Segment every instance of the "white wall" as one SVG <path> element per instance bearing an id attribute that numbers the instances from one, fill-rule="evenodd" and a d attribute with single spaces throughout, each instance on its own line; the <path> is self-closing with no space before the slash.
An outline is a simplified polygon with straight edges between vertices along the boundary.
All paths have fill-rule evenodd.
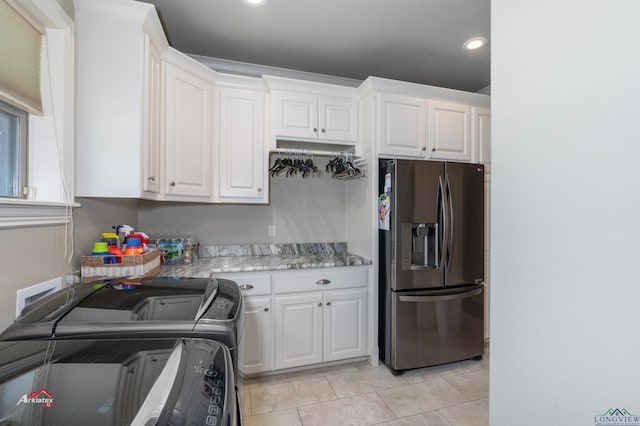
<path id="1" fill-rule="evenodd" d="M 346 239 L 345 222 L 345 202 L 346 182 L 333 179 L 323 170 L 329 157 L 316 157 L 315 162 L 323 171 L 321 176 L 304 178 L 297 176 L 287 178 L 283 175 L 270 179 L 270 205 L 227 205 L 141 201 L 138 220 L 140 229 L 152 236 L 196 236 L 202 245 L 256 243 L 342 242 Z M 276 237 L 268 237 L 268 225 L 276 224 Z"/>
<path id="2" fill-rule="evenodd" d="M 0 281 L 2 293 L 0 300 L 0 330 L 6 328 L 15 318 L 16 291 L 61 276 L 65 285 L 64 275 L 80 269 L 80 256 L 90 254 L 94 241 L 100 241 L 101 233 L 111 231 L 111 226 L 123 223 L 137 227 L 137 200 L 95 199 L 79 198 L 75 200 L 83 206 L 73 209 L 73 223 L 68 226 L 46 226 L 5 229 L 0 229 L 0 237 L 3 247 L 0 258 L 0 269 L 2 273 Z"/>
<path id="3" fill-rule="evenodd" d="M 68 265 L 65 260 L 65 234 L 65 226 L 44 226 L 40 227 L 0 229 L 0 238 L 2 245 L 0 260 L 1 277 L 0 281 L 2 294 L 0 298 L 0 330 L 4 329 L 15 319 L 16 301 L 16 291 L 58 277 L 62 277 L 68 272 L 72 270 L 72 266 Z M 69 249 L 71 244 L 69 239 L 68 242 Z"/>
<path id="4" fill-rule="evenodd" d="M 81 256 L 90 254 L 93 248 L 93 242 L 100 241 L 102 232 L 116 232 L 112 228 L 113 225 L 126 224 L 137 229 L 138 225 L 138 206 L 139 200 L 135 199 L 84 198 L 76 198 L 76 201 L 80 203 L 82 207 L 74 209 L 74 240 L 75 244 L 73 265 L 75 270 L 80 269 Z"/>
<path id="5" fill-rule="evenodd" d="M 594 425 L 594 417 L 610 408 L 623 408 L 640 416 L 638 355 L 640 351 L 639 325 L 640 277 L 640 146 L 638 133 L 640 120 L 640 54 L 636 43 L 640 2 L 633 0 L 597 1 L 515 0 L 493 0 L 492 5 L 492 254 L 490 411 L 491 425 Z"/>

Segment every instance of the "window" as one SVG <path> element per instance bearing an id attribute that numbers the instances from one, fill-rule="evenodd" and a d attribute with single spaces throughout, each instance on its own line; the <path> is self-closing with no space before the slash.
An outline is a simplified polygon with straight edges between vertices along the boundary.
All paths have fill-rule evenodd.
<path id="1" fill-rule="evenodd" d="M 27 185 L 26 179 L 27 173 L 27 113 L 0 101 L 0 197 L 4 197 L 19 198 L 24 197 L 23 190 Z"/>

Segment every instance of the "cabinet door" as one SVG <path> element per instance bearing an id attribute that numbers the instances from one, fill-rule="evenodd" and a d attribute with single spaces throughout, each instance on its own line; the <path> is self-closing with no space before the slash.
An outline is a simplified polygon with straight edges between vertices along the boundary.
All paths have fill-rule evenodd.
<path id="1" fill-rule="evenodd" d="M 424 158 L 426 154 L 426 99 L 398 95 L 386 94 L 379 94 L 377 100 L 377 116 L 379 140 L 379 154 Z"/>
<path id="2" fill-rule="evenodd" d="M 178 195 L 204 197 L 210 197 L 211 144 L 212 98 L 212 88 L 210 84 L 174 66 L 165 64 L 165 160 L 166 166 L 165 191 L 167 195 Z"/>
<path id="3" fill-rule="evenodd" d="M 321 98 L 319 100 L 319 138 L 322 139 L 357 142 L 358 138 L 358 105 L 356 101 L 333 98 Z"/>
<path id="4" fill-rule="evenodd" d="M 491 119 L 491 113 L 489 108 L 473 107 L 472 110 L 472 118 L 473 122 L 472 127 L 472 143 L 476 153 L 475 160 L 473 161 L 484 164 L 490 164 Z"/>
<path id="5" fill-rule="evenodd" d="M 272 100 L 273 133 L 277 136 L 309 138 L 318 139 L 318 98 L 314 96 L 310 96 L 284 92 L 275 92 L 271 94 Z"/>
<path id="6" fill-rule="evenodd" d="M 218 194 L 220 201 L 260 203 L 266 203 L 268 199 L 265 183 L 267 179 L 267 161 L 264 155 L 265 146 L 264 129 L 264 93 L 240 89 L 221 88 L 216 89 L 219 109 L 220 122 L 218 166 L 219 164 Z"/>
<path id="7" fill-rule="evenodd" d="M 367 291 L 363 289 L 345 291 L 327 292 L 324 298 L 325 303 L 324 312 L 324 339 L 323 358 L 325 362 L 366 355 L 366 297 Z"/>
<path id="8" fill-rule="evenodd" d="M 432 159 L 466 161 L 471 161 L 472 150 L 471 149 L 471 107 L 467 105 L 438 101 L 429 101 L 428 112 L 429 119 L 428 146 L 429 153 L 428 158 Z"/>
<path id="9" fill-rule="evenodd" d="M 160 118 L 161 111 L 160 107 L 161 81 L 161 64 L 160 53 L 158 49 L 151 41 L 149 35 L 145 34 L 144 38 L 145 46 L 145 54 L 144 111 L 143 144 L 144 150 L 143 165 L 143 191 L 156 194 L 160 192 L 160 151 L 161 147 L 160 140 Z"/>
<path id="10" fill-rule="evenodd" d="M 265 296 L 263 297 L 248 297 L 244 299 L 245 305 L 245 319 L 243 340 L 240 346 L 241 354 L 241 361 L 240 370 L 245 374 L 250 374 L 272 370 L 272 350 L 271 327 L 271 296 Z"/>
<path id="11" fill-rule="evenodd" d="M 294 367 L 322 362 L 323 350 L 322 352 L 323 328 L 322 322 L 323 300 L 321 292 L 288 296 L 279 296 L 275 298 L 275 368 L 278 369 Z"/>

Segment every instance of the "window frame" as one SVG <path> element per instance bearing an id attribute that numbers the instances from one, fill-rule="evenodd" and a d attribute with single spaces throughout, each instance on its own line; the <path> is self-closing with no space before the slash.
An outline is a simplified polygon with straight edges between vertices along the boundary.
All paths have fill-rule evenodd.
<path id="1" fill-rule="evenodd" d="M 13 116 L 17 119 L 17 140 L 12 141 L 17 145 L 18 152 L 18 181 L 17 190 L 14 195 L 0 194 L 0 200 L 13 199 L 23 199 L 27 198 L 28 178 L 28 160 L 29 156 L 28 135 L 28 126 L 29 114 L 25 111 L 5 102 L 0 101 L 0 112 Z"/>
<path id="2" fill-rule="evenodd" d="M 8 0 L 12 6 L 17 6 L 37 25 L 43 27 L 43 57 L 47 58 L 48 72 L 41 74 L 41 91 L 49 95 L 43 106 L 42 116 L 38 111 L 17 105 L 28 112 L 28 121 L 25 125 L 27 140 L 27 167 L 23 169 L 26 174 L 28 191 L 20 198 L 0 197 L 0 232 L 4 229 L 30 227 L 67 225 L 72 222 L 72 208 L 81 207 L 74 199 L 74 183 L 75 157 L 74 153 L 75 135 L 74 86 L 75 66 L 74 45 L 75 41 L 73 16 L 61 7 L 60 0 Z M 56 160 L 62 164 L 62 170 L 58 171 L 55 163 L 50 162 L 43 170 L 42 164 L 47 162 L 50 154 L 56 155 Z M 59 189 L 59 185 L 66 185 L 66 190 Z M 55 176 L 48 174 L 55 170 Z"/>

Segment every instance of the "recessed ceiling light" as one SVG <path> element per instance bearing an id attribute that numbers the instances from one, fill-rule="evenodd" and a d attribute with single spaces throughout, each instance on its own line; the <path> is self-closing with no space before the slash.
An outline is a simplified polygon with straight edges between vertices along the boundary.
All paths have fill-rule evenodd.
<path id="1" fill-rule="evenodd" d="M 247 4 L 253 6 L 259 6 L 263 5 L 268 1 L 266 0 L 242 0 Z"/>
<path id="2" fill-rule="evenodd" d="M 468 40 L 463 44 L 463 48 L 467 50 L 475 50 L 480 48 L 486 44 L 487 43 L 487 39 L 483 37 L 475 37 Z"/>

